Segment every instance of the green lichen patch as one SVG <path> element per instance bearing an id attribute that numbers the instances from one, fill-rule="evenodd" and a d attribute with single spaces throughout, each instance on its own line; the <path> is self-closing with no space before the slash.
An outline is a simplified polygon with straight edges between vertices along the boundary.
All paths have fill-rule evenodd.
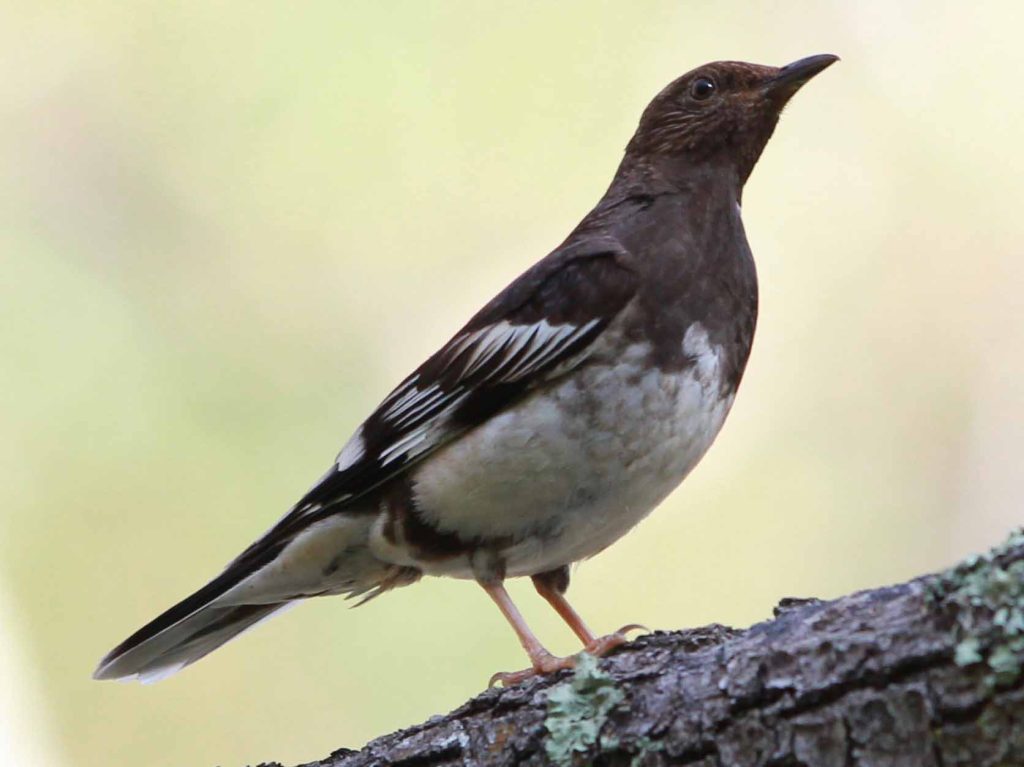
<path id="1" fill-rule="evenodd" d="M 1024 671 L 1024 560 L 1008 561 L 1010 553 L 1024 544 L 1024 528 L 1014 531 L 1005 543 L 984 555 L 972 557 L 939 577 L 931 585 L 931 598 L 951 608 L 955 617 L 958 642 L 953 660 L 960 666 L 987 665 L 984 682 L 989 688 L 1014 683 Z"/>
<path id="2" fill-rule="evenodd" d="M 634 744 L 634 753 L 630 763 L 630 767 L 643 767 L 648 755 L 656 754 L 662 751 L 664 747 L 663 743 L 651 739 L 645 736 L 641 736 Z"/>
<path id="3" fill-rule="evenodd" d="M 545 725 L 549 734 L 545 741 L 545 749 L 549 758 L 556 764 L 571 764 L 574 754 L 586 752 L 598 743 L 600 732 L 610 713 L 625 697 L 612 678 L 600 668 L 596 658 L 586 653 L 579 655 L 573 678 L 567 682 L 554 687 L 548 694 L 547 699 Z"/>

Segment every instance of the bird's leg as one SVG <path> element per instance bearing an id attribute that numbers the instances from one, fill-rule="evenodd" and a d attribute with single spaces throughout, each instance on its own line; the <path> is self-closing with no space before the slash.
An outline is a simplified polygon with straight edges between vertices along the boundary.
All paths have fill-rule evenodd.
<path id="1" fill-rule="evenodd" d="M 531 661 L 531 669 L 515 672 L 498 672 L 491 677 L 489 685 L 492 686 L 499 682 L 507 687 L 521 682 L 535 675 L 551 673 L 558 670 L 574 667 L 574 658 L 561 658 L 553 655 L 540 643 L 511 599 L 501 581 L 481 581 L 480 585 L 493 600 L 513 629 Z"/>
<path id="2" fill-rule="evenodd" d="M 630 624 L 611 634 L 596 637 L 563 594 L 568 589 L 569 569 L 564 567 L 533 576 L 532 580 L 537 591 L 557 612 L 583 644 L 585 652 L 599 657 L 629 641 L 627 634 L 631 630 L 646 629 L 640 624 Z"/>

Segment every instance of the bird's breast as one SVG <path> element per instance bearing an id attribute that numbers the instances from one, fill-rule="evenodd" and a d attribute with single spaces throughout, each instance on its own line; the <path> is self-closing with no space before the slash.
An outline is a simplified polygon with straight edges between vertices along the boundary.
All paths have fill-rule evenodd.
<path id="1" fill-rule="evenodd" d="M 682 340 L 690 365 L 669 371 L 654 365 L 652 345 L 610 333 L 592 360 L 428 457 L 412 476 L 412 495 L 418 520 L 446 537 L 495 546 L 510 576 L 537 573 L 593 555 L 623 535 L 672 491 L 701 458 L 721 428 L 733 400 L 733 391 L 724 380 L 724 351 L 710 342 L 706 328 L 695 322 L 686 331 Z M 378 541 L 378 555 L 435 574 L 472 577 L 468 556 L 421 557 L 411 548 Z"/>

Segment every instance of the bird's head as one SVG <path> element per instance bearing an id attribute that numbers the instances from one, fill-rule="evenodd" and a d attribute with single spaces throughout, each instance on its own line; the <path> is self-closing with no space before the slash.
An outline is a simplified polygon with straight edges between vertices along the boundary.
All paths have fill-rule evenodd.
<path id="1" fill-rule="evenodd" d="M 735 170 L 740 186 L 745 182 L 773 131 L 783 107 L 803 84 L 839 59 L 829 53 L 805 58 L 780 68 L 739 62 L 715 62 L 701 66 L 675 80 L 656 96 L 644 112 L 636 132 L 627 149 L 627 154 L 639 156 L 671 173 L 702 166 L 728 167 Z"/>

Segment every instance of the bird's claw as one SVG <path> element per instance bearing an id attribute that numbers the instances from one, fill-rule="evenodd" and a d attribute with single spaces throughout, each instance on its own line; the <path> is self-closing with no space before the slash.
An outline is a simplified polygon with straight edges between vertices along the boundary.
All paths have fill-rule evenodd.
<path id="1" fill-rule="evenodd" d="M 560 657 L 545 653 L 533 657 L 533 664 L 531 668 L 513 672 L 497 672 L 489 680 L 488 687 L 493 687 L 500 683 L 504 687 L 514 686 L 534 677 L 552 673 L 562 670 L 574 668 L 579 655 Z M 651 631 L 641 624 L 629 624 L 608 635 L 596 638 L 586 645 L 583 652 L 596 657 L 601 657 L 620 646 L 629 642 L 628 633 L 632 631 Z"/>
<path id="2" fill-rule="evenodd" d="M 496 672 L 490 679 L 488 685 L 489 688 L 497 686 L 499 684 L 503 687 L 508 688 L 519 684 L 541 673 L 531 668 L 515 672 Z"/>
<path id="3" fill-rule="evenodd" d="M 506 688 L 523 682 L 536 676 L 553 673 L 561 670 L 574 668 L 576 664 L 576 656 L 560 657 L 546 653 L 533 658 L 533 664 L 531 668 L 513 672 L 497 672 L 490 678 L 488 686 L 493 687 L 499 683 Z"/>
<path id="4" fill-rule="evenodd" d="M 613 633 L 596 638 L 586 645 L 585 652 L 597 657 L 601 657 L 620 646 L 626 644 L 630 641 L 628 635 L 629 631 L 642 631 L 649 632 L 649 629 L 641 624 L 629 624 L 622 627 Z"/>

